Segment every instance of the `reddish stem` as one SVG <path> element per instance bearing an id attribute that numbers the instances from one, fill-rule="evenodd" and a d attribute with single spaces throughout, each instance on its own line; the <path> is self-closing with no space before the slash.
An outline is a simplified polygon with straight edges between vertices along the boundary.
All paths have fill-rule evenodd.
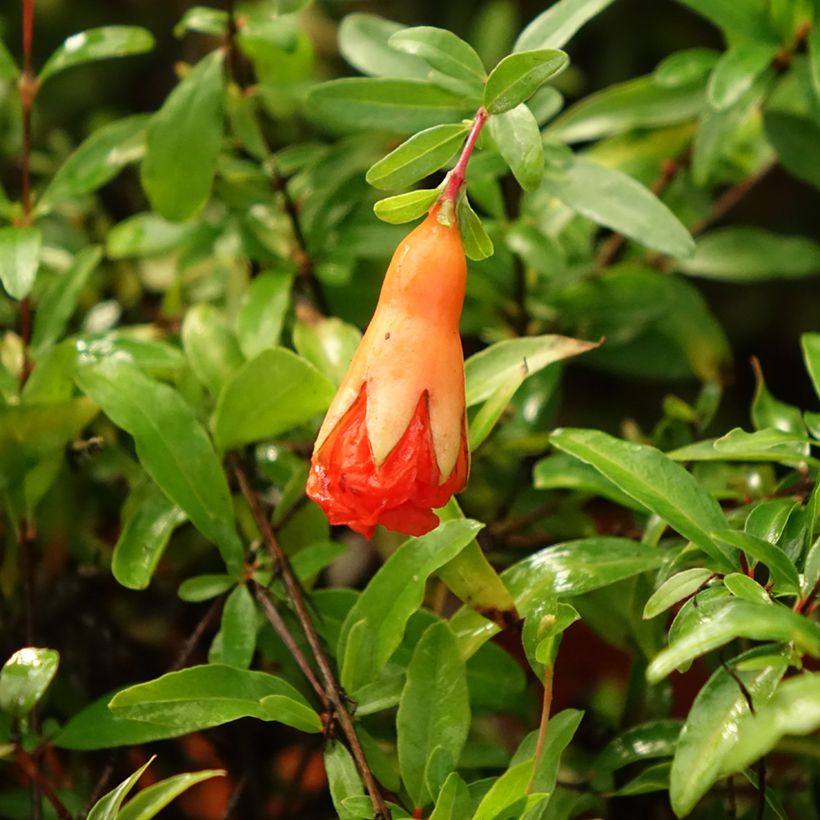
<path id="1" fill-rule="evenodd" d="M 466 178 L 466 168 L 477 141 L 479 135 L 488 117 L 488 113 L 483 106 L 478 109 L 461 155 L 458 161 L 450 173 L 445 190 L 441 197 L 441 202 L 449 201 L 454 203 Z"/>
<path id="2" fill-rule="evenodd" d="M 547 732 L 552 703 L 553 687 L 553 669 L 549 666 L 544 666 L 542 710 L 541 718 L 538 734 L 534 759 L 532 776 L 527 788 L 527 794 L 531 793 L 539 767 L 543 753 Z"/>

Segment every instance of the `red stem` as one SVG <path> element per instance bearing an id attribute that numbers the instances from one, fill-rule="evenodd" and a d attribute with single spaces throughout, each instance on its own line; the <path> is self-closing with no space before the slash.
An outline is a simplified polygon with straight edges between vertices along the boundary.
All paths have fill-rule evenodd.
<path id="1" fill-rule="evenodd" d="M 466 179 L 466 168 L 471 155 L 474 149 L 479 135 L 488 117 L 488 113 L 483 106 L 478 109 L 461 155 L 457 163 L 449 174 L 448 183 L 440 200 L 455 202 L 460 190 Z"/>

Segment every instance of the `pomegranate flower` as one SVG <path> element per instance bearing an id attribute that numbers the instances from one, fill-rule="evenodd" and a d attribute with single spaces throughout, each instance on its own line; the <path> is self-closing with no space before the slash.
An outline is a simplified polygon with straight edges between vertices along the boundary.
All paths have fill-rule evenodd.
<path id="1" fill-rule="evenodd" d="M 446 226 L 439 221 L 440 204 L 434 205 L 426 219 L 399 244 L 387 270 L 376 311 L 327 414 L 316 440 L 306 494 L 321 505 L 332 524 L 345 524 L 369 538 L 377 524 L 411 535 L 425 534 L 439 523 L 434 511 L 465 486 L 470 466 L 466 432 L 464 366 L 458 326 L 465 292 L 466 262 L 456 219 Z"/>

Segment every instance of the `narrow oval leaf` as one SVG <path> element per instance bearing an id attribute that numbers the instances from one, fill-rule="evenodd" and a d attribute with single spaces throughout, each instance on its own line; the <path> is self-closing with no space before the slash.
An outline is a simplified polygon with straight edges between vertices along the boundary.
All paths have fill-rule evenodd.
<path id="1" fill-rule="evenodd" d="M 190 219 L 202 209 L 209 197 L 224 129 L 223 114 L 224 91 L 223 50 L 215 50 L 199 61 L 172 91 L 161 108 L 152 118 L 148 126 L 145 155 L 141 167 L 142 185 L 154 210 L 167 219 L 178 221 Z"/>
<path id="2" fill-rule="evenodd" d="M 38 269 L 42 237 L 40 230 L 34 227 L 7 226 L 0 228 L 0 281 L 8 294 L 15 299 L 23 299 L 29 294 L 34 284 Z"/>
<path id="3" fill-rule="evenodd" d="M 429 67 L 424 61 L 407 54 L 401 53 L 387 45 L 391 36 L 404 28 L 399 24 L 376 15 L 364 13 L 353 13 L 345 16 L 338 29 L 338 46 L 340 52 L 350 65 L 369 76 L 407 79 L 426 80 L 429 73 Z"/>
<path id="4" fill-rule="evenodd" d="M 308 107 L 315 120 L 324 126 L 346 131 L 356 131 L 374 128 L 401 134 L 411 133 L 443 123 L 457 121 L 472 114 L 462 97 L 428 83 L 419 81 L 369 78 L 344 78 L 314 86 L 307 95 Z"/>
<path id="5" fill-rule="evenodd" d="M 755 42 L 739 42 L 732 46 L 720 57 L 711 74 L 707 88 L 707 94 L 710 105 L 716 110 L 724 110 L 739 100 L 744 93 L 750 89 L 755 81 L 769 65 L 775 57 L 779 49 L 778 44 Z"/>
<path id="6" fill-rule="evenodd" d="M 214 397 L 218 397 L 224 386 L 245 362 L 237 340 L 220 311 L 211 304 L 202 303 L 194 306 L 186 312 L 181 331 L 183 347 L 191 367 L 197 377 L 208 389 Z"/>
<path id="7" fill-rule="evenodd" d="M 727 529 L 713 534 L 715 538 L 726 543 L 739 550 L 743 550 L 752 560 L 761 562 L 768 568 L 774 592 L 779 594 L 792 595 L 798 595 L 800 586 L 797 569 L 780 547 L 746 532 Z"/>
<path id="8" fill-rule="evenodd" d="M 151 482 L 136 490 L 133 498 L 129 500 L 130 514 L 124 524 L 114 549 L 111 567 L 112 573 L 118 582 L 129 589 L 147 589 L 156 567 L 175 528 L 187 519 L 183 512 Z"/>
<path id="9" fill-rule="evenodd" d="M 486 232 L 479 218 L 472 209 L 465 195 L 458 202 L 457 211 L 458 221 L 463 243 L 465 255 L 473 261 L 481 261 L 492 256 L 494 249 L 492 241 Z"/>
<path id="10" fill-rule="evenodd" d="M 16 718 L 24 718 L 40 700 L 56 674 L 59 663 L 59 653 L 53 649 L 26 647 L 15 652 L 6 662 L 0 671 L 0 709 Z"/>
<path id="11" fill-rule="evenodd" d="M 467 785 L 457 772 L 452 772 L 447 778 L 436 799 L 434 810 L 430 816 L 430 820 L 459 820 L 470 815 L 470 797 Z"/>
<path id="12" fill-rule="evenodd" d="M 692 568 L 678 573 L 666 580 L 650 597 L 644 606 L 643 619 L 650 619 L 665 611 L 675 604 L 698 591 L 713 574 L 710 570 L 703 568 Z"/>
<path id="13" fill-rule="evenodd" d="M 702 48 L 691 48 L 671 54 L 659 63 L 654 72 L 653 77 L 657 84 L 666 88 L 676 88 L 700 81 L 710 73 L 720 57 L 720 53 L 712 49 Z"/>
<path id="14" fill-rule="evenodd" d="M 753 579 L 742 573 L 731 573 L 723 577 L 723 581 L 726 587 L 735 597 L 755 603 L 770 603 L 771 599 L 765 589 Z"/>
<path id="15" fill-rule="evenodd" d="M 516 41 L 513 50 L 517 52 L 535 49 L 559 48 L 569 41 L 581 27 L 611 4 L 614 0 L 558 0 L 526 26 Z"/>
<path id="16" fill-rule="evenodd" d="M 284 680 L 266 673 L 245 670 L 217 664 L 208 664 L 166 674 L 152 681 L 130 687 L 113 696 L 109 706 L 116 716 L 183 729 L 191 732 L 223 724 L 244 717 L 252 717 L 267 721 L 278 721 L 305 732 L 321 732 L 321 721 L 299 692 Z"/>
<path id="17" fill-rule="evenodd" d="M 820 656 L 820 626 L 779 604 L 753 603 L 745 600 L 729 599 L 712 614 L 702 619 L 697 628 L 681 635 L 671 643 L 654 658 L 647 669 L 647 679 L 652 683 L 657 683 L 678 667 L 739 637 L 762 641 L 794 642 L 800 650 L 814 657 Z"/>
<path id="18" fill-rule="evenodd" d="M 243 548 L 234 528 L 232 501 L 224 473 L 208 437 L 185 400 L 171 387 L 148 378 L 134 365 L 126 361 L 110 358 L 100 361 L 80 364 L 75 375 L 79 388 L 96 401 L 113 422 L 134 437 L 138 457 L 144 468 L 166 495 L 182 509 L 203 535 L 218 546 L 226 563 L 232 570 L 242 565 Z"/>
<path id="19" fill-rule="evenodd" d="M 242 669 L 249 669 L 255 650 L 258 624 L 256 607 L 253 597 L 245 584 L 238 584 L 228 597 L 223 608 L 221 623 L 221 651 L 214 657 L 209 654 L 209 663 L 219 663 Z"/>
<path id="20" fill-rule="evenodd" d="M 675 257 L 688 257 L 694 252 L 695 244 L 688 231 L 668 207 L 648 189 L 626 174 L 583 158 L 577 158 L 568 168 L 559 173 L 548 170 L 544 177 L 542 188 L 585 217 L 621 233 L 646 246 Z"/>
<path id="21" fill-rule="evenodd" d="M 19 70 L 12 56 L 4 43 L 0 40 L 0 81 L 10 81 L 15 79 L 19 75 Z"/>
<path id="22" fill-rule="evenodd" d="M 225 776 L 226 772 L 222 770 L 204 770 L 193 773 L 185 773 L 170 777 L 144 788 L 122 808 L 116 816 L 116 820 L 150 820 L 158 815 L 160 811 L 170 804 L 175 798 L 200 782 L 217 777 Z"/>
<path id="23" fill-rule="evenodd" d="M 764 117 L 764 129 L 769 142 L 776 151 L 781 162 L 788 172 L 820 190 L 820 181 L 820 125 L 808 117 L 781 111 L 767 111 Z"/>
<path id="24" fill-rule="evenodd" d="M 383 190 L 393 190 L 403 188 L 435 172 L 447 164 L 460 148 L 469 129 L 468 124 L 446 124 L 433 127 L 415 134 L 370 168 L 365 176 L 369 184 Z"/>
<path id="25" fill-rule="evenodd" d="M 126 796 L 134 787 L 139 779 L 156 757 L 152 756 L 146 763 L 112 790 L 102 797 L 92 808 L 87 816 L 87 820 L 117 820 L 122 803 Z"/>
<path id="26" fill-rule="evenodd" d="M 425 536 L 409 539 L 390 557 L 370 581 L 345 619 L 340 636 L 337 657 L 343 658 L 341 681 L 348 691 L 354 691 L 373 680 L 401 642 L 407 621 L 422 603 L 427 578 L 441 566 L 448 562 L 471 542 L 483 525 L 467 519 L 447 521 Z M 356 652 L 348 647 L 354 627 L 358 633 Z"/>
<path id="27" fill-rule="evenodd" d="M 293 282 L 293 274 L 290 270 L 278 271 L 263 271 L 253 279 L 242 298 L 236 326 L 236 332 L 240 348 L 246 358 L 253 358 L 261 352 L 278 344 L 287 311 L 291 302 L 291 289 Z"/>
<path id="28" fill-rule="evenodd" d="M 343 802 L 350 797 L 364 796 L 365 792 L 354 761 L 350 752 L 340 741 L 334 741 L 328 744 L 324 752 L 324 762 L 331 798 L 339 820 L 355 820 L 359 815 L 344 808 Z"/>
<path id="29" fill-rule="evenodd" d="M 311 363 L 337 386 L 342 382 L 362 335 L 358 328 L 335 317 L 329 318 L 318 316 L 306 316 L 304 320 L 297 320 L 293 330 L 293 341 L 298 353 Z"/>
<path id="30" fill-rule="evenodd" d="M 568 65 L 568 57 L 565 52 L 555 49 L 540 49 L 531 51 L 525 51 L 507 56 L 493 69 L 487 80 L 484 95 L 484 106 L 491 115 L 505 112 L 524 102 L 547 80 L 561 72 Z"/>
<path id="31" fill-rule="evenodd" d="M 333 384 L 308 362 L 285 348 L 277 347 L 262 352 L 243 366 L 225 385 L 216 407 L 213 424 L 215 439 L 221 450 L 247 443 L 273 437 L 306 422 L 329 406 L 334 393 Z"/>
<path id="32" fill-rule="evenodd" d="M 373 208 L 375 215 L 381 220 L 391 224 L 403 224 L 425 215 L 436 200 L 440 193 L 440 189 L 421 189 L 386 198 L 376 202 Z"/>
<path id="33" fill-rule="evenodd" d="M 541 133 L 535 118 L 527 106 L 522 103 L 508 111 L 490 117 L 488 122 L 489 130 L 502 156 L 508 164 L 516 179 L 524 190 L 531 191 L 538 187 L 543 177 L 544 169 L 544 153 Z"/>
<path id="34" fill-rule="evenodd" d="M 185 602 L 200 602 L 214 598 L 232 588 L 236 582 L 234 578 L 226 574 L 204 574 L 187 579 L 180 584 L 177 594 Z"/>
<path id="35" fill-rule="evenodd" d="M 434 754 L 446 756 L 451 769 L 455 767 L 465 743 L 470 724 L 470 708 L 465 665 L 460 655 L 453 635 L 446 622 L 436 622 L 429 627 L 416 645 L 407 673 L 407 681 L 402 693 L 396 720 L 399 766 L 404 784 L 416 807 L 422 807 L 430 803 L 438 793 L 449 771 L 445 772 L 441 781 L 433 784 L 426 782 L 425 773 Z"/>
<path id="36" fill-rule="evenodd" d="M 133 26 L 106 26 L 92 29 L 72 35 L 50 56 L 40 73 L 38 79 L 41 85 L 50 77 L 68 68 L 92 61 L 127 56 L 146 52 L 154 47 L 154 36 L 145 28 Z"/>
<path id="37" fill-rule="evenodd" d="M 677 0 L 701 15 L 723 31 L 743 35 L 753 40 L 761 41 L 772 38 L 774 34 L 763 6 L 756 0 Z"/>

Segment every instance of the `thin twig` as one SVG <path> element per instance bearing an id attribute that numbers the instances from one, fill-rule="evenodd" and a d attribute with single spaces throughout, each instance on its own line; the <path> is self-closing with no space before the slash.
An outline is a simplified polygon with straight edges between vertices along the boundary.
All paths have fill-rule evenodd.
<path id="1" fill-rule="evenodd" d="M 92 808 L 103 794 L 114 772 L 114 765 L 117 755 L 114 750 L 99 776 L 83 809 L 80 816 L 83 818 L 87 817 Z"/>
<path id="2" fill-rule="evenodd" d="M 533 772 L 528 785 L 526 793 L 530 794 L 534 785 L 539 766 L 542 756 L 548 728 L 550 711 L 552 706 L 553 682 L 553 668 L 550 666 L 544 666 L 543 692 L 541 718 L 539 727 L 533 766 Z"/>
<path id="3" fill-rule="evenodd" d="M 15 759 L 20 768 L 32 782 L 37 784 L 39 790 L 43 792 L 54 808 L 60 820 L 70 820 L 70 814 L 59 797 L 40 771 L 35 759 L 18 743 L 15 747 Z M 34 804 L 32 804 L 32 816 L 34 816 Z"/>
<path id="4" fill-rule="evenodd" d="M 247 774 L 244 773 L 233 790 L 225 809 L 222 820 L 229 820 L 229 819 L 237 807 L 247 785 L 249 779 Z"/>
<path id="5" fill-rule="evenodd" d="M 179 654 L 169 670 L 171 672 L 180 670 L 185 666 L 194 650 L 201 639 L 205 631 L 219 613 L 224 601 L 224 596 L 219 596 L 213 600 L 187 640 Z"/>
<path id="6" fill-rule="evenodd" d="M 296 661 L 301 670 L 321 701 L 325 711 L 331 707 L 324 689 L 315 674 L 308 660 L 289 631 L 281 615 L 271 601 L 266 591 L 259 585 L 252 581 L 252 589 L 268 620 Z"/>
<path id="7" fill-rule="evenodd" d="M 325 694 L 335 713 L 336 719 L 347 741 L 356 764 L 371 799 L 376 820 L 388 820 L 391 816 L 375 779 L 369 767 L 346 705 L 344 693 L 336 678 L 328 657 L 322 645 L 307 608 L 302 590 L 286 555 L 279 544 L 258 496 L 252 487 L 248 476 L 235 454 L 231 459 L 233 471 L 243 494 L 252 512 L 276 568 L 280 574 L 288 597 L 315 659 L 324 683 Z"/>

